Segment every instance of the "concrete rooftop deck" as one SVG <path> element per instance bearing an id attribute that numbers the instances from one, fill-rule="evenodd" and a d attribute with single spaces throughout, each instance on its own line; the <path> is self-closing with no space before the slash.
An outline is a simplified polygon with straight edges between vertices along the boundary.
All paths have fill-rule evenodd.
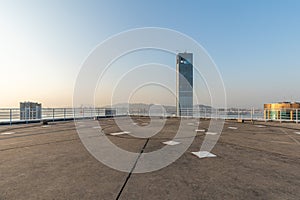
<path id="1" fill-rule="evenodd" d="M 175 199 L 300 199 L 300 133 L 300 125 L 290 124 L 269 123 L 258 126 L 259 124 L 226 122 L 221 136 L 212 153 L 216 154 L 217 158 L 209 158 L 199 159 L 190 152 L 198 151 L 205 135 L 202 131 L 198 133 L 193 143 L 185 153 L 176 161 L 169 166 L 155 172 L 140 174 L 130 174 L 109 168 L 91 156 L 82 144 L 73 122 L 53 122 L 46 127 L 39 124 L 4 126 L 0 126 L 0 199 L 117 199 Z M 169 119 L 161 132 L 148 140 L 125 135 L 114 136 L 106 135 L 110 140 L 121 148 L 134 152 L 140 152 L 146 143 L 144 152 L 151 152 L 164 146 L 162 142 L 172 139 L 178 123 L 178 119 Z M 100 123 L 106 134 L 119 130 L 112 119 L 100 119 Z M 194 129 L 208 127 L 209 121 L 201 121 L 198 128 L 195 124 Z M 145 118 L 136 118 L 135 121 L 141 125 L 149 120 Z"/>

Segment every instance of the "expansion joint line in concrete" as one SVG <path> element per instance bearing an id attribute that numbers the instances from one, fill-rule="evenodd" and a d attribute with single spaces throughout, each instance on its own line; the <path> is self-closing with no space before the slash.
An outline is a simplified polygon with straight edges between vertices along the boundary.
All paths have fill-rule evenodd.
<path id="1" fill-rule="evenodd" d="M 297 144 L 300 145 L 300 142 L 289 134 L 283 129 L 281 127 L 281 131 L 284 133 Z"/>
<path id="2" fill-rule="evenodd" d="M 123 184 L 121 189 L 118 194 L 116 198 L 116 200 L 120 200 L 119 199 L 124 189 L 132 174 L 137 164 L 139 159 L 144 151 L 148 143 L 150 138 L 148 138 L 145 143 L 138 156 L 134 164 L 127 177 L 126 178 L 125 182 Z"/>

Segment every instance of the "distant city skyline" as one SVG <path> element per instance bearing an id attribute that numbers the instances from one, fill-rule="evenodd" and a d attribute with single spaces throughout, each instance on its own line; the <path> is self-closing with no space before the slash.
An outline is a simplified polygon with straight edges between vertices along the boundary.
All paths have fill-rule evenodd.
<path id="1" fill-rule="evenodd" d="M 128 2 L 116 1 L 36 1 L 2 0 L 0 4 L 0 85 L 0 107 L 18 107 L 20 102 L 27 101 L 40 102 L 45 107 L 71 107 L 75 81 L 82 64 L 92 50 L 100 43 L 111 36 L 130 29 L 144 27 L 162 27 L 176 30 L 190 36 L 205 48 L 218 67 L 223 79 L 226 90 L 228 107 L 250 107 L 262 108 L 264 103 L 284 101 L 300 101 L 300 93 L 298 88 L 300 69 L 300 2 L 295 0 L 287 1 L 239 1 L 235 0 L 223 1 L 187 1 L 188 9 L 184 8 L 182 4 L 171 1 L 137 1 L 132 0 Z M 97 91 L 96 100 L 98 106 L 104 106 L 110 104 L 111 83 L 116 81 L 115 77 L 134 66 L 142 64 L 144 61 L 162 63 L 176 69 L 175 55 L 160 52 L 144 51 L 118 60 L 111 69 L 107 84 L 107 91 Z M 161 103 L 165 105 L 176 105 L 173 96 L 156 87 L 150 86 L 138 91 L 131 99 L 132 103 Z M 200 83 L 195 89 L 203 98 L 199 100 L 201 104 L 209 105 L 209 96 L 199 76 Z M 175 83 L 175 74 L 168 75 L 158 74 L 169 79 L 170 84 Z"/>

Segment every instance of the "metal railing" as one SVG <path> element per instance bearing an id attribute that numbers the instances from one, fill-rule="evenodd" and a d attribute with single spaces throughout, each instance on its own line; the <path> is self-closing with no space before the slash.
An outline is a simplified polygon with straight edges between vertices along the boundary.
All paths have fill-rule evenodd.
<path id="1" fill-rule="evenodd" d="M 268 121 L 277 121 L 284 122 L 282 121 L 294 122 L 298 123 L 300 118 L 300 110 L 296 109 L 292 110 L 276 110 L 250 109 L 239 109 L 235 108 L 229 109 L 200 108 L 199 108 L 193 108 L 195 109 L 186 110 L 183 112 L 192 114 L 189 116 L 200 118 L 210 118 L 233 119 L 255 120 Z M 42 108 L 41 114 L 41 118 L 21 119 L 20 112 L 20 108 L 0 108 L 0 124 L 27 123 L 36 121 L 47 120 L 52 121 L 78 119 L 85 119 L 99 117 L 105 117 L 105 108 Z M 131 109 L 127 107 L 125 108 L 116 108 L 115 116 L 128 115 L 150 116 L 148 115 L 168 117 L 171 116 L 176 116 L 176 108 L 172 109 L 168 108 L 163 111 L 160 109 L 156 110 L 158 111 L 152 110 L 149 113 L 149 109 L 141 108 L 143 109 Z M 28 116 L 34 116 L 33 114 Z"/>
<path id="2" fill-rule="evenodd" d="M 77 119 L 85 119 L 99 117 L 105 117 L 105 108 L 42 108 L 41 112 L 41 116 L 40 118 L 36 117 L 28 118 L 21 117 L 21 110 L 18 108 L 0 108 L 0 124 L 10 124 L 10 125 L 14 123 L 27 123 L 44 120 L 53 121 L 58 121 Z M 122 109 L 117 109 L 115 115 L 124 115 L 129 113 L 124 113 Z M 31 111 L 27 111 L 29 112 L 28 116 L 34 116 L 35 110 Z"/>
<path id="3" fill-rule="evenodd" d="M 270 120 L 284 122 L 282 121 L 289 122 L 294 122 L 298 123 L 300 114 L 300 109 L 294 109 L 288 108 L 290 109 L 265 109 L 264 112 L 264 118 L 267 122 L 268 121 Z"/>

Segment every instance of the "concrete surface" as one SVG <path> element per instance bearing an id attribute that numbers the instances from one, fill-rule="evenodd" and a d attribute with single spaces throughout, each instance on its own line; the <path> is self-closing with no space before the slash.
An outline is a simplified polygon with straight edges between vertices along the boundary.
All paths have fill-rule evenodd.
<path id="1" fill-rule="evenodd" d="M 259 123 L 266 127 L 258 127 L 257 124 L 228 121 L 225 125 L 221 136 L 212 153 L 217 154 L 216 158 L 199 159 L 190 152 L 198 151 L 205 135 L 203 132 L 198 132 L 194 142 L 180 158 L 169 166 L 155 172 L 140 174 L 119 172 L 104 165 L 89 154 L 79 139 L 73 122 L 60 122 L 50 123 L 48 127 L 43 127 L 39 124 L 27 125 L 0 126 L 0 199 L 121 199 L 300 199 L 300 135 L 294 132 L 300 132 L 300 124 Z M 147 140 L 126 135 L 110 136 L 109 133 L 120 131 L 112 119 L 101 119 L 99 122 L 107 136 L 113 143 L 124 149 L 134 152 L 140 152 Z M 151 152 L 164 146 L 162 142 L 171 140 L 178 127 L 178 119 L 168 119 L 160 133 L 150 138 L 145 147 L 144 152 Z M 195 125 L 194 129 L 207 129 L 209 120 L 201 120 L 199 126 Z M 146 118 L 134 118 L 135 122 L 141 126 L 150 121 Z M 238 129 L 231 129 L 227 127 L 235 127 Z"/>

